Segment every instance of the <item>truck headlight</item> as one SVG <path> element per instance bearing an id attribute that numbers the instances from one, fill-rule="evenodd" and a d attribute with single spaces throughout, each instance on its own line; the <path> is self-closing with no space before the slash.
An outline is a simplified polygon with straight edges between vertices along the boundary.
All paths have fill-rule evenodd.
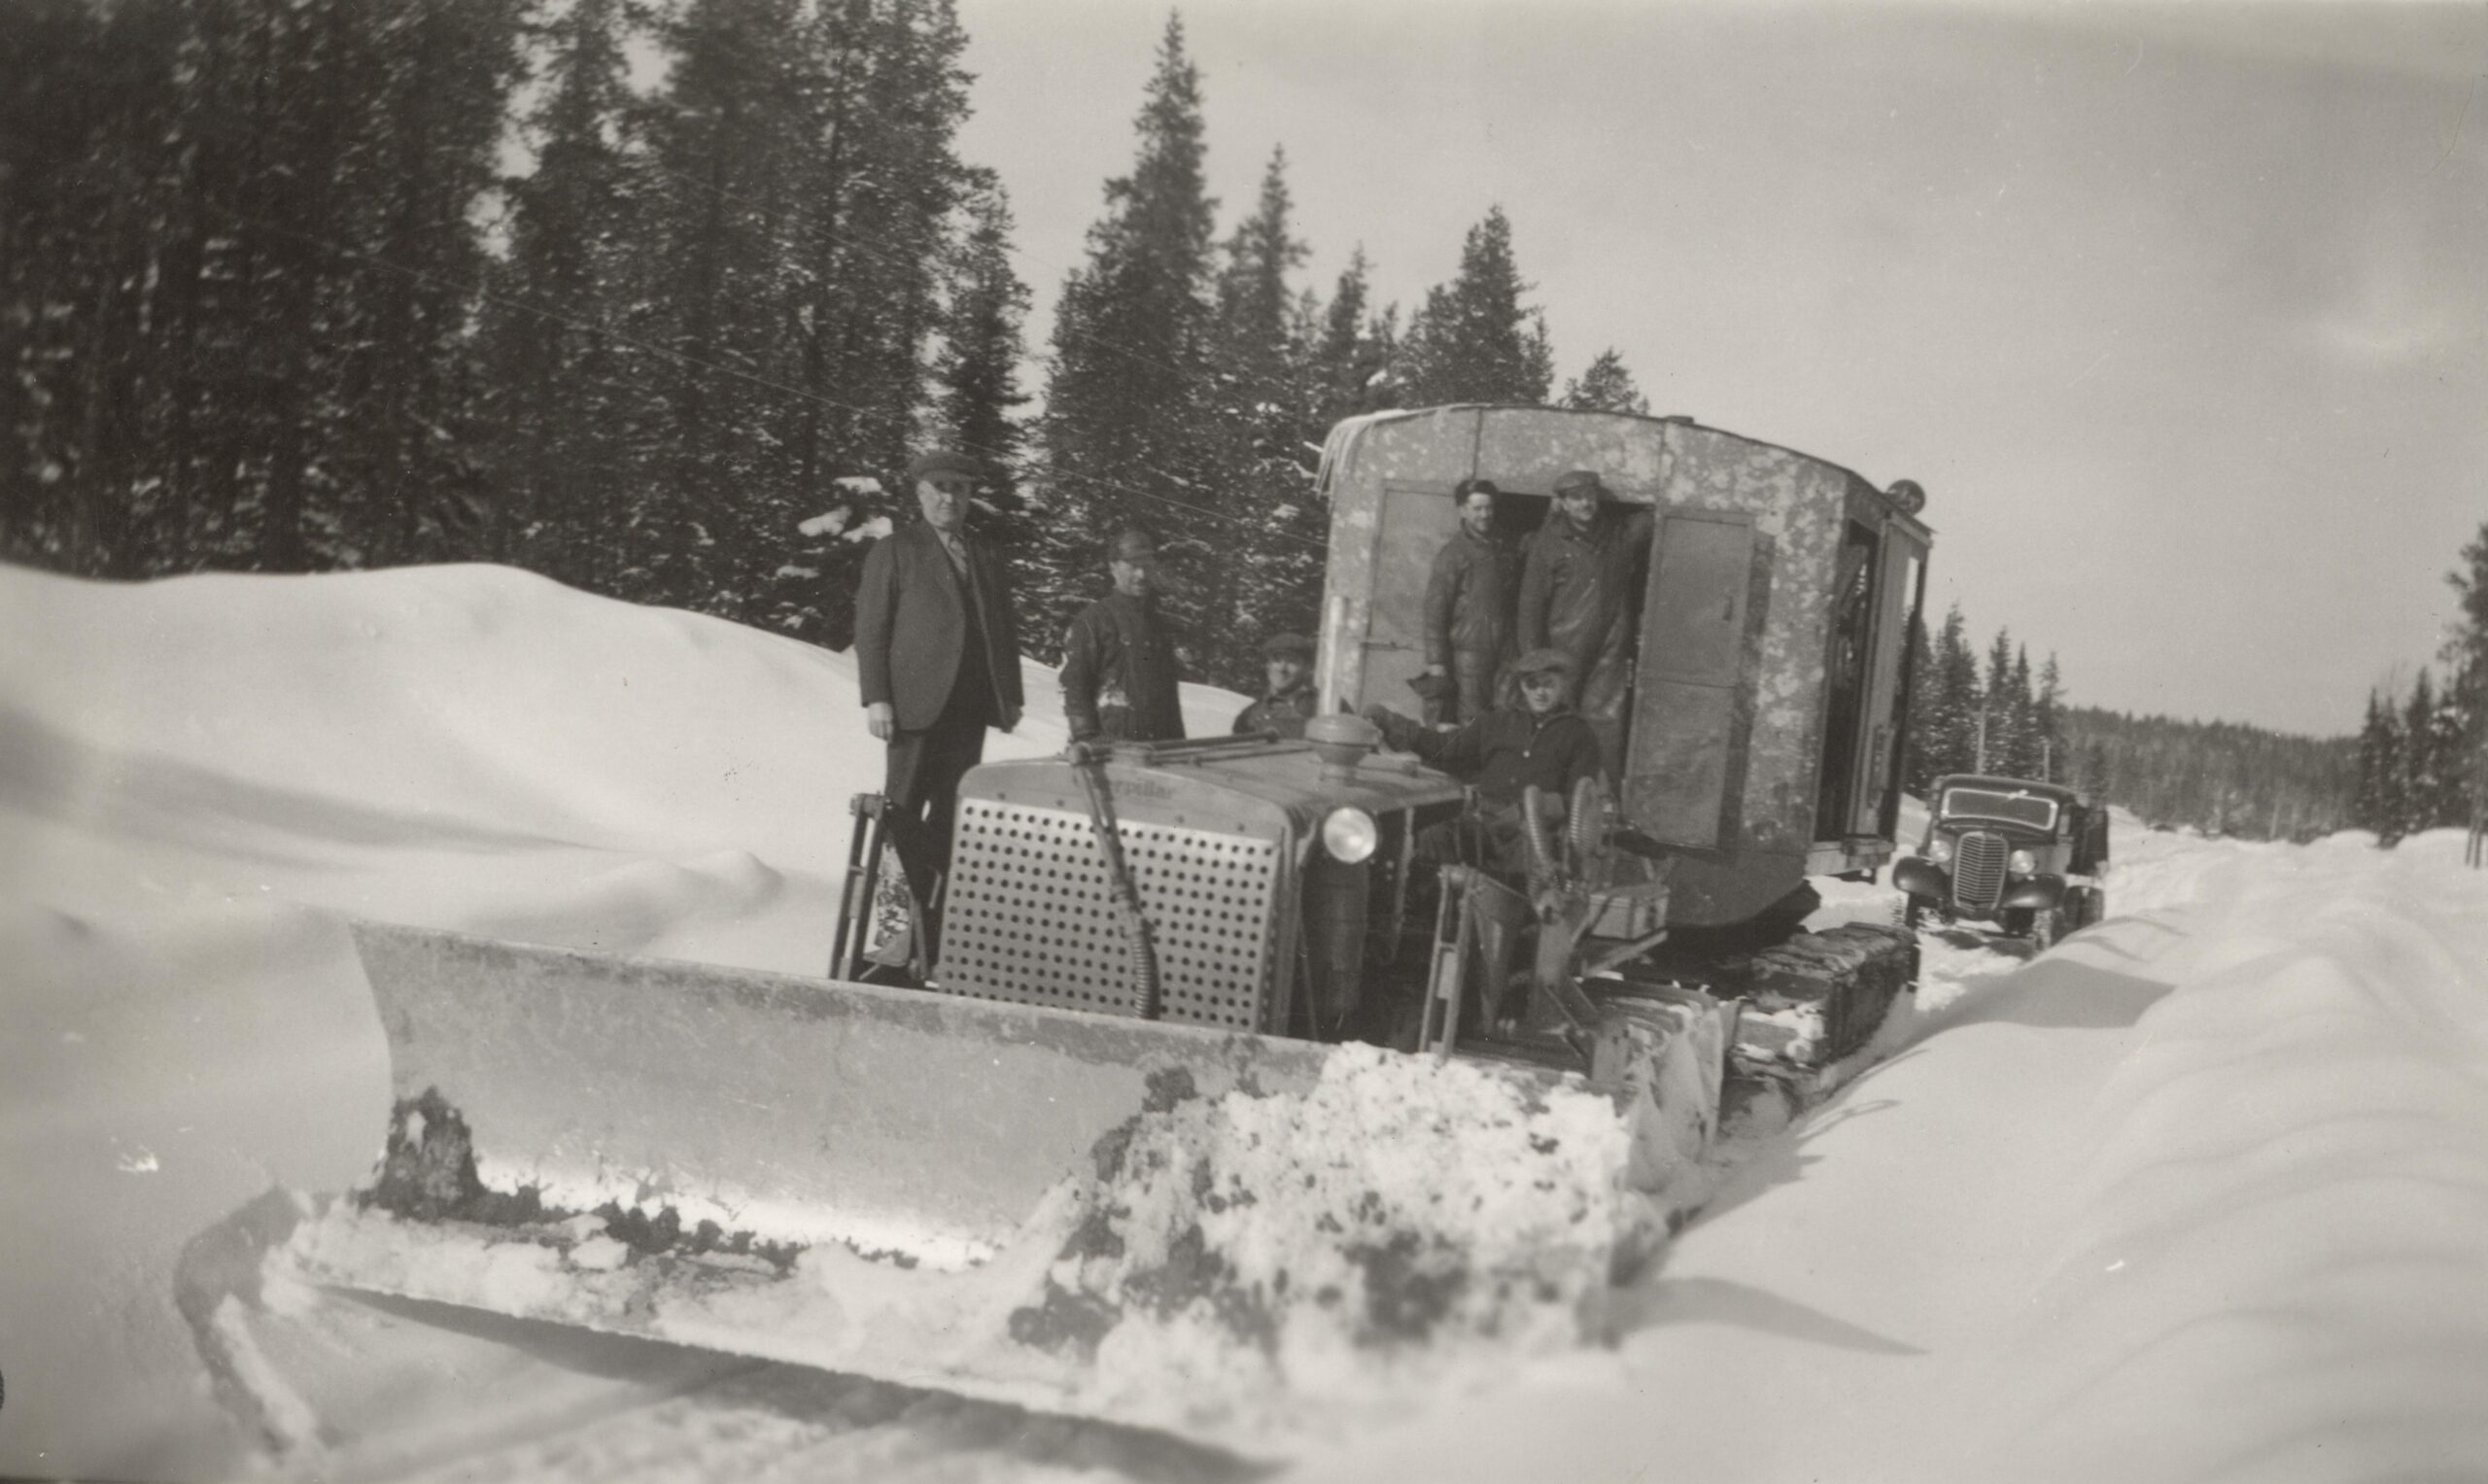
<path id="1" fill-rule="evenodd" d="M 2008 857 L 2008 870 L 2012 875 L 2024 876 L 2035 873 L 2037 864 L 2034 854 L 2026 849 L 2017 849 Z"/>
<path id="2" fill-rule="evenodd" d="M 1324 820 L 1321 829 L 1321 837 L 1325 849 L 1336 860 L 1350 864 L 1362 863 L 1372 855 L 1378 846 L 1379 832 L 1374 819 L 1363 811 L 1350 806 L 1333 810 Z"/>
<path id="3" fill-rule="evenodd" d="M 1948 837 L 1938 835 L 1930 840 L 1924 851 L 1925 858 L 1932 864 L 1943 865 L 1950 861 L 1953 853 L 1952 841 Z"/>

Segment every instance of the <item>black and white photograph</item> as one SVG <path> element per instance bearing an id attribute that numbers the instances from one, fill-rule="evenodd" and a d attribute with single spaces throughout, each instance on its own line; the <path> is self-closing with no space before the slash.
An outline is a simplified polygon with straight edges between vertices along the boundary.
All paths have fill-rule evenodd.
<path id="1" fill-rule="evenodd" d="M 2430 0 L 0 0 L 0 1478 L 104 1481 L 1530 1484 L 2353 1484 L 2488 1477 L 2488 3 Z"/>

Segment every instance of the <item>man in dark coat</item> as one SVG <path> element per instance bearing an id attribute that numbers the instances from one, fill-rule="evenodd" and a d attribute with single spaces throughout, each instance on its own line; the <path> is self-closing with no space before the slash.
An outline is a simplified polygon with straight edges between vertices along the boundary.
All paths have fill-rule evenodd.
<path id="1" fill-rule="evenodd" d="M 979 466 L 960 453 L 939 451 L 919 459 L 909 469 L 923 518 L 879 542 L 866 559 L 856 601 L 855 638 L 861 694 L 871 731 L 887 748 L 886 801 L 888 833 L 918 907 L 930 908 L 937 882 L 948 867 L 957 789 L 964 773 L 981 760 L 986 728 L 1015 729 L 1022 710 L 1018 624 L 1007 572 L 998 554 L 969 532 L 967 516 Z"/>
<path id="2" fill-rule="evenodd" d="M 1417 841 L 1422 852 L 1437 861 L 1463 860 L 1512 873 L 1527 869 L 1520 811 L 1525 789 L 1534 784 L 1550 799 L 1567 800 L 1580 779 L 1602 772 L 1606 761 L 1593 727 L 1566 701 L 1572 662 L 1565 651 L 1543 647 L 1522 656 L 1512 667 L 1522 706 L 1497 708 L 1456 730 L 1440 731 L 1375 704 L 1365 710 L 1391 745 L 1474 779 L 1475 812 L 1459 820 L 1429 828 Z"/>
<path id="3" fill-rule="evenodd" d="M 1314 643 L 1308 637 L 1281 633 L 1264 641 L 1267 681 L 1267 693 L 1239 713 L 1231 730 L 1238 735 L 1268 731 L 1284 739 L 1302 739 L 1306 721 L 1316 714 L 1319 701 L 1312 684 Z"/>
<path id="4" fill-rule="evenodd" d="M 1614 507 L 1597 472 L 1576 469 L 1562 476 L 1554 487 L 1556 509 L 1530 543 L 1523 565 L 1517 613 L 1518 642 L 1527 651 L 1553 647 L 1570 659 L 1570 701 L 1595 730 L 1610 766 L 1620 766 L 1624 710 L 1629 687 L 1640 577 L 1651 538 L 1655 519 L 1647 506 L 1625 512 Z"/>
<path id="5" fill-rule="evenodd" d="M 1513 609 L 1521 564 L 1520 547 L 1499 529 L 1500 489 L 1489 479 L 1473 478 L 1461 480 L 1452 493 L 1461 527 L 1434 559 L 1424 604 L 1425 674 L 1448 686 L 1450 694 L 1429 704 L 1428 721 L 1472 722 L 1497 704 L 1502 674 L 1514 653 Z"/>
<path id="6" fill-rule="evenodd" d="M 1079 613 L 1067 632 L 1060 678 L 1065 715 L 1073 741 L 1168 741 L 1185 737 L 1178 685 L 1179 662 L 1172 631 L 1154 601 L 1157 574 L 1155 539 L 1137 528 L 1121 531 L 1109 544 L 1109 566 L 1114 589 Z"/>

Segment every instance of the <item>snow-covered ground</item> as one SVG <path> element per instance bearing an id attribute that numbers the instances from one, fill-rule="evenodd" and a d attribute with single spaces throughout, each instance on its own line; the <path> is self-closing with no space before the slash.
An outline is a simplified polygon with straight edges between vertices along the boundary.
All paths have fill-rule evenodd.
<path id="1" fill-rule="evenodd" d="M 2422 836 L 2388 853 L 2352 835 L 2298 848 L 2150 834 L 2121 824 L 2109 921 L 2031 963 L 1961 938 L 1935 942 L 1909 1044 L 1786 1137 L 1759 1144 L 1631 1301 L 1616 1346 L 1533 1363 L 1300 1462 L 1303 1478 L 2389 1479 L 2488 1476 L 2488 875 L 2460 868 L 2458 836 Z M 1 569 L 0 868 L 0 1474 L 220 1478 L 249 1471 L 260 1439 L 219 1401 L 174 1277 L 187 1243 L 269 1189 L 340 1190 L 365 1175 L 388 1114 L 383 1042 L 341 922 L 350 914 L 548 942 L 811 973 L 824 961 L 848 793 L 879 781 L 847 658 L 708 618 L 608 604 L 505 569 L 453 568 L 316 578 L 196 577 L 121 588 Z M 478 1324 L 451 1368 L 503 1408 L 460 1446 L 385 1456 L 464 1478 L 1222 1476 L 1221 1462 L 1167 1443 L 779 1367 L 732 1368 L 626 1341 L 570 1349 Z M 1063 739 L 1051 676 L 1030 671 L 1031 714 L 1009 749 L 1049 752 Z M 1223 729 L 1238 699 L 1203 687 L 1187 695 L 1196 730 Z M 329 1335 L 328 1367 L 351 1378 L 359 1359 L 350 1326 Z M 1846 889 L 1826 915 L 1882 911 L 1876 893 Z"/>

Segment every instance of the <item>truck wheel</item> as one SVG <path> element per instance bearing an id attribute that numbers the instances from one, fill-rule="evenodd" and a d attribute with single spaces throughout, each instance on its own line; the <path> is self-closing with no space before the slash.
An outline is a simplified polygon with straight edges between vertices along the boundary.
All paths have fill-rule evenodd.
<path id="1" fill-rule="evenodd" d="M 1925 904 L 1923 899 L 1914 894 L 1904 894 L 1900 915 L 1901 926 L 1914 932 L 1920 928 L 1925 915 Z"/>
<path id="2" fill-rule="evenodd" d="M 2061 915 L 2060 910 L 2042 911 L 2030 910 L 2027 933 L 2033 956 L 2045 952 L 2054 946 L 2059 931 Z"/>

